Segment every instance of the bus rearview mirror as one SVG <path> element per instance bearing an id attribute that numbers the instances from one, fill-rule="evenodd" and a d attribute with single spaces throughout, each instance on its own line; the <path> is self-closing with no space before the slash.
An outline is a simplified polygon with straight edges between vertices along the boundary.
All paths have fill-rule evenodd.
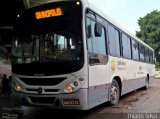
<path id="1" fill-rule="evenodd" d="M 101 24 L 97 23 L 95 25 L 95 30 L 94 28 L 95 32 L 95 36 L 97 37 L 101 37 L 102 33 L 102 28 Z"/>

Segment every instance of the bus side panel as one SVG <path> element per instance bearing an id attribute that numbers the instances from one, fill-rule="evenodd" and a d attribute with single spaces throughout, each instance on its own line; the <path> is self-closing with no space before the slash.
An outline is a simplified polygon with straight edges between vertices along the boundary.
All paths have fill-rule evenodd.
<path id="1" fill-rule="evenodd" d="M 111 69 L 110 68 L 111 72 L 111 75 L 112 79 L 117 76 L 121 78 L 122 84 L 121 95 L 125 94 L 132 91 L 140 88 L 144 86 L 145 86 L 145 82 L 147 77 L 147 73 L 150 76 L 150 80 L 152 80 L 151 77 L 155 76 L 154 75 L 154 65 L 141 62 L 137 61 L 131 60 L 120 58 L 110 57 Z"/>
<path id="2" fill-rule="evenodd" d="M 154 64 L 150 64 L 152 65 L 148 65 L 149 78 L 149 82 L 150 84 L 154 83 L 155 75 L 156 71 L 155 73 L 156 69 Z"/>
<path id="3" fill-rule="evenodd" d="M 134 61 L 129 61 L 132 63 L 129 65 L 133 66 L 130 68 L 132 73 L 131 79 L 127 80 L 124 81 L 124 82 L 126 86 L 123 87 L 130 87 L 130 89 L 126 92 L 124 92 L 124 94 L 140 88 L 145 86 L 146 84 L 146 80 L 149 74 L 149 81 L 153 80 L 152 79 L 151 77 L 153 76 L 154 72 L 155 69 L 152 67 L 152 64 Z"/>
<path id="4" fill-rule="evenodd" d="M 145 81 L 147 77 L 147 73 L 146 64 L 141 62 L 131 60 L 123 59 L 122 62 L 126 62 L 126 67 L 125 72 L 122 79 L 123 80 L 122 83 L 123 87 L 122 88 L 122 95 L 132 91 L 140 88 L 144 86 L 145 86 Z"/>
<path id="5" fill-rule="evenodd" d="M 110 84 L 109 77 L 109 69 L 108 71 L 109 65 L 95 65 L 93 66 L 89 66 L 89 83 L 88 100 L 89 108 L 91 108 L 103 103 L 107 101 L 108 101 L 109 89 Z"/>

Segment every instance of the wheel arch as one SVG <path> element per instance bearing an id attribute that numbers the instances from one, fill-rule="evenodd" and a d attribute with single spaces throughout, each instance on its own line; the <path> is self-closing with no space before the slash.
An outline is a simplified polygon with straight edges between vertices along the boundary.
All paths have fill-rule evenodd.
<path id="1" fill-rule="evenodd" d="M 122 82 L 120 77 L 118 76 L 116 76 L 112 79 L 115 80 L 116 80 L 119 86 L 120 90 L 120 94 L 121 96 L 122 88 Z"/>

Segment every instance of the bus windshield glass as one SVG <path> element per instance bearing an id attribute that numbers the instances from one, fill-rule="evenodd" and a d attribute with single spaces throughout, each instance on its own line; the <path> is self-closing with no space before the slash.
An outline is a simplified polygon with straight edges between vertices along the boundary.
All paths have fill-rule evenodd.
<path id="1" fill-rule="evenodd" d="M 13 48 L 12 49 L 13 58 L 14 63 L 22 64 L 23 63 L 30 63 L 41 62 L 39 63 L 46 62 L 50 62 L 65 61 L 82 60 L 82 43 L 80 35 L 76 34 L 72 33 L 74 32 L 67 31 L 66 29 L 63 31 L 56 31 L 52 33 L 36 34 L 31 34 L 24 36 L 16 36 L 12 44 Z M 56 26 L 59 27 L 61 26 Z"/>

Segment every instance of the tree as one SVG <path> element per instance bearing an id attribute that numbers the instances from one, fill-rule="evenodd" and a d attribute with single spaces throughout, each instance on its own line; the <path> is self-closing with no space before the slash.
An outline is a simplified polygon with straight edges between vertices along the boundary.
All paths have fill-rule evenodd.
<path id="1" fill-rule="evenodd" d="M 150 46 L 155 50 L 155 56 L 157 60 L 158 63 L 156 64 L 160 64 L 160 53 L 159 55 L 160 51 L 160 11 L 156 10 L 153 11 L 142 18 L 141 17 L 139 18 L 138 23 L 140 27 L 140 31 L 136 31 L 136 36 L 138 37 Z"/>

